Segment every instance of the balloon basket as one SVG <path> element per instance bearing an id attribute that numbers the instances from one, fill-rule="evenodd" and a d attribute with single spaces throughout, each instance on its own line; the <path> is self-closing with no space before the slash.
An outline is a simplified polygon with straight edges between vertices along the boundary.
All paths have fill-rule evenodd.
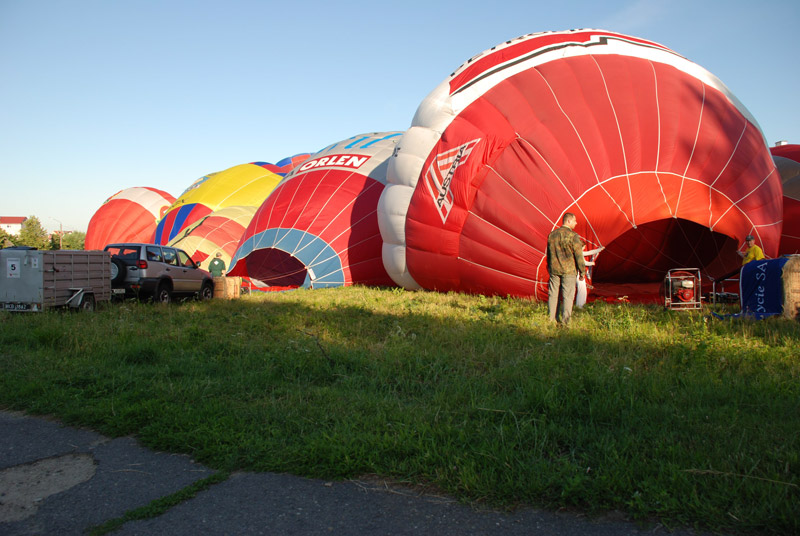
<path id="1" fill-rule="evenodd" d="M 214 285 L 214 299 L 236 299 L 240 297 L 241 277 L 213 277 Z"/>
<path id="2" fill-rule="evenodd" d="M 790 255 L 788 261 L 783 267 L 782 279 L 784 294 L 784 302 L 783 311 L 786 318 L 800 320 L 800 255 Z"/>

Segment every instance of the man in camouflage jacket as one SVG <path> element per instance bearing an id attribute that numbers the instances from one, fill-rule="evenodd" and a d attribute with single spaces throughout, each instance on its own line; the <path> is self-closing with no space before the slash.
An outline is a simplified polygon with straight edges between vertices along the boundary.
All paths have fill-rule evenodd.
<path id="1" fill-rule="evenodd" d="M 568 325 L 570 320 L 576 291 L 577 279 L 584 280 L 586 273 L 586 269 L 583 254 L 583 244 L 577 233 L 573 230 L 577 224 L 577 217 L 571 213 L 566 213 L 563 217 L 561 226 L 549 234 L 547 244 L 547 266 L 549 274 L 549 285 L 548 308 L 550 321 Z"/>

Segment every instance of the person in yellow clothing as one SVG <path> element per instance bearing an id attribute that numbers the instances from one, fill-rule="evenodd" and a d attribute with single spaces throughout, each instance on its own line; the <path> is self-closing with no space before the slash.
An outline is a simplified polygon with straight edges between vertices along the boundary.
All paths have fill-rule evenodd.
<path id="1" fill-rule="evenodd" d="M 764 260 L 765 256 L 761 248 L 755 244 L 755 238 L 751 235 L 747 235 L 745 239 L 746 250 L 738 252 L 743 258 L 742 265 L 744 265 L 752 261 Z"/>

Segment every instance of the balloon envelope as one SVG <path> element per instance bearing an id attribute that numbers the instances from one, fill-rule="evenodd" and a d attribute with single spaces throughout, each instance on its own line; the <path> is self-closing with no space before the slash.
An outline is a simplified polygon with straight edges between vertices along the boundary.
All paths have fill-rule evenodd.
<path id="1" fill-rule="evenodd" d="M 224 171 L 210 174 L 199 179 L 183 192 L 172 205 L 165 216 L 158 224 L 155 235 L 155 243 L 166 244 L 172 240 L 185 228 L 199 221 L 219 209 L 231 206 L 259 206 L 283 177 L 266 167 L 271 165 L 262 161 L 235 166 Z"/>
<path id="2" fill-rule="evenodd" d="M 359 135 L 330 146 L 312 156 L 286 176 L 257 211 L 243 237 L 232 263 L 229 275 L 250 277 L 271 286 L 289 287 L 324 287 L 348 285 L 356 283 L 375 285 L 394 285 L 383 267 L 381 256 L 382 241 L 376 215 L 377 203 L 385 184 L 387 162 L 400 136 L 400 131 Z"/>
<path id="3" fill-rule="evenodd" d="M 716 77 L 660 44 L 597 29 L 527 35 L 488 50 L 465 63 L 423 101 L 389 165 L 387 186 L 380 201 L 385 263 L 392 278 L 404 287 L 546 297 L 548 277 L 545 260 L 546 238 L 568 211 L 578 215 L 577 230 L 589 249 L 603 247 L 594 266 L 594 281 L 660 281 L 668 268 L 695 267 L 719 275 L 741 263 L 735 251 L 746 234 L 754 234 L 768 256 L 776 253 L 781 229 L 780 181 L 761 132 L 754 119 Z"/>
<path id="4" fill-rule="evenodd" d="M 164 214 L 175 199 L 171 194 L 155 188 L 145 187 L 131 187 L 123 190 L 108 198 L 92 217 L 87 228 L 84 248 L 88 250 L 95 249 L 103 249 L 108 243 L 123 242 L 151 242 L 155 231 L 157 222 Z"/>
<path id="5" fill-rule="evenodd" d="M 262 165 L 264 168 L 277 174 L 283 177 L 311 156 L 311 153 L 302 153 L 282 159 L 274 164 L 266 163 L 257 163 L 258 165 Z"/>
<path id="6" fill-rule="evenodd" d="M 168 244 L 183 249 L 197 263 L 203 262 L 207 267 L 207 259 L 212 258 L 220 252 L 227 267 L 247 226 L 250 222 L 257 208 L 250 206 L 233 206 L 224 208 L 214 212 L 183 230 Z"/>
<path id="7" fill-rule="evenodd" d="M 800 254 L 800 145 L 794 144 L 788 144 L 770 148 L 776 166 L 781 176 L 783 191 L 783 226 L 779 250 L 779 254 Z"/>

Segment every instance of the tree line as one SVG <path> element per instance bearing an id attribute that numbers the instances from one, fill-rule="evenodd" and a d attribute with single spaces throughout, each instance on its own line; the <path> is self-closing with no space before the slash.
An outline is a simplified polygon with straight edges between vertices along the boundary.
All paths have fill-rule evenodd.
<path id="1" fill-rule="evenodd" d="M 59 232 L 48 233 L 36 216 L 29 216 L 21 225 L 21 230 L 15 236 L 0 228 L 0 249 L 15 246 L 25 246 L 34 247 L 41 250 L 56 250 L 61 249 L 82 250 L 84 246 L 86 233 L 77 231 Z"/>

